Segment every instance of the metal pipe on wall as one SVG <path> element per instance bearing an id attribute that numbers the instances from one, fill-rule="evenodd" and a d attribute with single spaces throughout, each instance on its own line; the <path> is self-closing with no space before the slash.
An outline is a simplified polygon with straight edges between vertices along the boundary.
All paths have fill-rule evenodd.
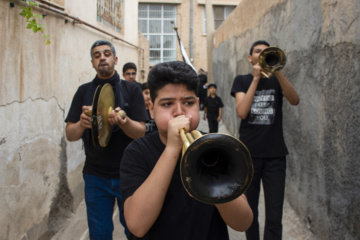
<path id="1" fill-rule="evenodd" d="M 43 0 L 39 0 L 40 2 L 34 1 L 34 2 L 38 3 L 40 8 L 47 10 L 71 19 L 73 20 L 73 23 L 79 23 L 96 30 L 107 35 L 111 37 L 135 48 L 141 51 L 142 65 L 144 66 L 145 59 L 144 58 L 144 48 L 142 48 L 131 43 L 117 36 L 97 27 L 86 22 L 85 22 L 78 18 L 70 15 L 63 11 L 61 8 L 59 10 L 55 5 L 51 5 L 51 3 L 45 4 L 41 2 L 43 2 L 45 2 Z M 64 20 L 67 21 L 67 20 L 68 19 Z"/>
<path id="2" fill-rule="evenodd" d="M 193 62 L 193 0 L 191 0 L 190 3 L 190 61 Z"/>
<path id="3" fill-rule="evenodd" d="M 214 26 L 213 16 L 212 5 L 212 1 L 210 0 L 206 0 L 206 18 L 207 38 L 207 62 L 208 72 L 207 76 L 208 80 L 208 83 L 213 83 L 213 78 L 212 59 L 213 42 Z"/>
<path id="4" fill-rule="evenodd" d="M 79 23 L 87 26 L 96 30 L 112 37 L 117 40 L 121 41 L 129 45 L 139 49 L 144 50 L 144 49 L 129 42 L 117 36 L 110 33 L 95 26 L 83 21 L 80 19 L 76 17 L 72 16 L 68 14 L 63 11 L 48 6 L 41 3 L 38 3 L 40 8 L 42 8 L 48 10 L 66 17 L 74 20 L 74 23 Z"/>

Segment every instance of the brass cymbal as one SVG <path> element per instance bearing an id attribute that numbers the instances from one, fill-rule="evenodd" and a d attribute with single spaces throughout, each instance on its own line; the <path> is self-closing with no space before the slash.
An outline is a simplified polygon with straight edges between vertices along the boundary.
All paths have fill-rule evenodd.
<path id="1" fill-rule="evenodd" d="M 98 137 L 97 139 L 98 133 L 98 125 L 96 111 L 97 113 L 97 105 L 101 89 L 101 86 L 97 86 L 97 87 L 94 94 L 92 106 L 92 109 L 90 113 L 92 128 L 91 127 L 92 135 L 92 140 L 95 147 L 98 147 Z M 89 112 L 85 112 L 85 114 L 89 115 Z"/>
<path id="2" fill-rule="evenodd" d="M 112 131 L 112 126 L 108 120 L 109 118 L 109 114 L 114 108 L 115 103 L 114 92 L 111 85 L 107 83 L 101 89 L 97 105 L 97 110 L 98 134 L 98 141 L 100 146 L 102 147 L 106 147 L 110 139 Z"/>
<path id="3" fill-rule="evenodd" d="M 110 140 L 112 132 L 112 126 L 109 121 L 109 114 L 114 110 L 115 100 L 113 89 L 111 84 L 107 83 L 102 86 L 98 86 L 95 91 L 92 108 L 90 111 L 85 111 L 86 115 L 91 117 L 92 127 L 92 138 L 94 146 L 98 148 L 101 147 L 103 148 L 106 147 Z M 126 118 L 126 114 L 122 109 L 121 111 L 114 113 L 124 119 Z"/>

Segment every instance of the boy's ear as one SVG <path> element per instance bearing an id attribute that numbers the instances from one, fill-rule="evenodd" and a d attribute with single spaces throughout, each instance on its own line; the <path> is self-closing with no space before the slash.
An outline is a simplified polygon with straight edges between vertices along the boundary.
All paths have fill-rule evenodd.
<path id="1" fill-rule="evenodd" d="M 251 64 L 252 62 L 252 55 L 248 55 L 248 60 Z"/>
<path id="2" fill-rule="evenodd" d="M 148 104 L 150 115 L 153 120 L 154 118 L 154 112 L 153 114 L 154 105 L 151 100 L 150 100 Z"/>

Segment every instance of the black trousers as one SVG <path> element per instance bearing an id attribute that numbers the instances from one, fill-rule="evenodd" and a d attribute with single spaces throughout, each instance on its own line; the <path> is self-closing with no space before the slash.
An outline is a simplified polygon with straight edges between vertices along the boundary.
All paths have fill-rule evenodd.
<path id="1" fill-rule="evenodd" d="M 214 119 L 207 119 L 208 121 L 209 129 L 209 133 L 216 133 L 218 132 L 218 128 L 219 122 L 218 124 L 217 119 L 213 120 Z"/>
<path id="2" fill-rule="evenodd" d="M 245 194 L 246 195 L 250 206 L 253 212 L 254 219 L 252 224 L 246 233 L 247 240 L 259 240 L 260 238 L 259 232 L 258 209 L 261 181 L 263 185 L 265 206 L 265 219 L 264 240 L 282 240 L 282 221 L 284 197 L 286 170 L 286 157 L 272 158 L 253 158 L 254 172 L 253 180 Z"/>

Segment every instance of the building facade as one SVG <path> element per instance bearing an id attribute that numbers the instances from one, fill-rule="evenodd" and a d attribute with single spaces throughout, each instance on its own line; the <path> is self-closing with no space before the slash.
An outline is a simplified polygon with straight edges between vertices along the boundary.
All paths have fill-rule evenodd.
<path id="1" fill-rule="evenodd" d="M 182 43 L 185 47 L 186 53 L 192 64 L 197 69 L 202 68 L 207 70 L 207 50 L 206 15 L 205 8 L 206 0 L 164 0 L 160 1 L 148 0 L 139 0 L 139 30 L 149 41 L 150 56 L 149 60 L 150 66 L 160 62 L 179 60 L 183 60 L 178 41 L 174 27 L 176 27 Z M 221 24 L 231 13 L 242 0 L 212 0 L 214 28 L 217 29 Z"/>

